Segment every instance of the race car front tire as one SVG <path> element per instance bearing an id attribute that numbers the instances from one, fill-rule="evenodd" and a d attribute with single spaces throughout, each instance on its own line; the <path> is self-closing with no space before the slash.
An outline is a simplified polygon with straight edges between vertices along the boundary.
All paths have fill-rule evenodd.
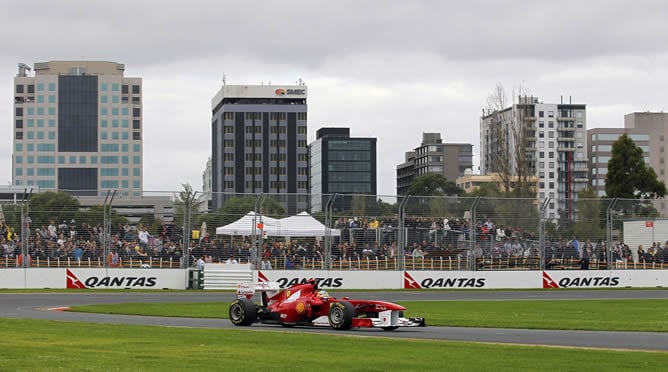
<path id="1" fill-rule="evenodd" d="M 237 326 L 248 326 L 252 324 L 256 321 L 257 317 L 257 308 L 255 304 L 248 298 L 242 297 L 232 302 L 229 309 L 229 317 L 232 323 Z"/>
<path id="2" fill-rule="evenodd" d="M 353 320 L 356 312 L 354 306 L 350 302 L 344 301 L 339 301 L 331 304 L 328 316 L 329 323 L 332 328 L 338 330 L 348 330 L 351 328 Z"/>

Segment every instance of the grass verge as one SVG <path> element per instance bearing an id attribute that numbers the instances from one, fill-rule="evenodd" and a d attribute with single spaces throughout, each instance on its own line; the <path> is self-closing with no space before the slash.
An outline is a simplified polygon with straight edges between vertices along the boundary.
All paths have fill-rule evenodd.
<path id="1" fill-rule="evenodd" d="M 618 371 L 623 370 L 664 370 L 668 362 L 668 353 L 608 350 L 558 348 L 397 339 L 352 336 L 348 334 L 336 335 L 320 335 L 244 330 L 193 329 L 126 325 L 90 324 L 36 320 L 0 319 L 0 358 L 3 370 L 81 370 L 94 371 L 111 370 L 130 371 L 227 370 L 310 371 L 325 366 L 334 370 L 357 371 L 493 370 L 497 371 L 526 370 Z"/>

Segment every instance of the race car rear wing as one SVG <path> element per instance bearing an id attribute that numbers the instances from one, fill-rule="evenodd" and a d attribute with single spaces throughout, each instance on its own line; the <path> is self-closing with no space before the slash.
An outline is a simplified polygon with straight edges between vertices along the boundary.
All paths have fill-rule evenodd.
<path id="1" fill-rule="evenodd" d="M 247 282 L 237 284 L 236 293 L 237 297 L 246 297 L 250 299 L 256 292 L 260 292 L 264 295 L 272 296 L 280 291 L 279 283 L 275 282 L 259 282 L 257 283 Z"/>

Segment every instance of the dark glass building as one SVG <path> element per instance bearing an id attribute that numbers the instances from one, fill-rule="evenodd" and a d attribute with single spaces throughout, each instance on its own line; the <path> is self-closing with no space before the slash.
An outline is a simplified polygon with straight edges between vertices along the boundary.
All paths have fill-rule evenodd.
<path id="1" fill-rule="evenodd" d="M 351 138 L 349 128 L 329 128 L 320 128 L 316 133 L 316 140 L 310 144 L 310 173 L 311 207 L 312 212 L 323 211 L 331 194 L 348 194 L 377 195 L 377 173 L 376 138 Z"/>

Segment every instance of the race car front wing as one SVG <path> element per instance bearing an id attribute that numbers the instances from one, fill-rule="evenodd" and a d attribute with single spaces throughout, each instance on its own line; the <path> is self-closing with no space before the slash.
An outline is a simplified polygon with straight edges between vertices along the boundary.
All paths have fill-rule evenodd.
<path id="1" fill-rule="evenodd" d="M 405 318 L 400 316 L 401 311 L 386 310 L 378 313 L 378 317 L 371 318 L 361 317 L 353 318 L 352 327 L 359 328 L 383 328 L 406 327 L 426 327 L 425 318 L 421 317 L 413 317 Z M 315 326 L 330 326 L 327 316 L 322 316 L 315 319 L 312 323 Z"/>

